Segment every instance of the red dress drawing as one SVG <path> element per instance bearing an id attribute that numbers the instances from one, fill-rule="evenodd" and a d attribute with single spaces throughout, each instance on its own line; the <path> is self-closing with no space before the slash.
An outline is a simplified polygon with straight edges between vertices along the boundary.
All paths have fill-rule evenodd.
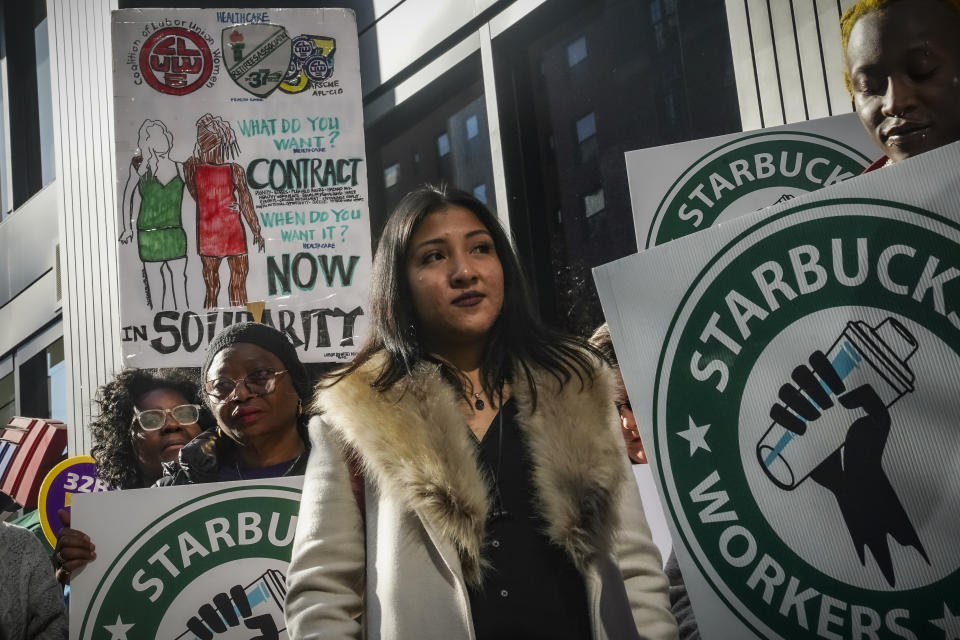
<path id="1" fill-rule="evenodd" d="M 247 245 L 238 205 L 234 192 L 231 164 L 199 164 L 196 169 L 196 183 L 198 214 L 198 253 L 202 256 L 223 257 L 247 254 Z"/>

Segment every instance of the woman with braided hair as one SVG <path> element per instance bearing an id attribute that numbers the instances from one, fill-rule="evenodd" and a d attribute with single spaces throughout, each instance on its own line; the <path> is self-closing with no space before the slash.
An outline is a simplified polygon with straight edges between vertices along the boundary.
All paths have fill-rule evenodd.
<path id="1" fill-rule="evenodd" d="M 230 306 L 241 306 L 247 303 L 246 280 L 249 270 L 247 240 L 241 216 L 253 233 L 254 241 L 261 252 L 266 248 L 242 165 L 230 161 L 240 155 L 235 132 L 228 121 L 207 113 L 197 121 L 197 138 L 194 154 L 183 164 L 188 191 L 197 203 L 197 224 L 198 246 L 206 292 L 204 302 L 204 308 L 217 307 L 220 287 L 219 271 L 222 260 L 226 258 L 230 273 L 229 302 Z"/>

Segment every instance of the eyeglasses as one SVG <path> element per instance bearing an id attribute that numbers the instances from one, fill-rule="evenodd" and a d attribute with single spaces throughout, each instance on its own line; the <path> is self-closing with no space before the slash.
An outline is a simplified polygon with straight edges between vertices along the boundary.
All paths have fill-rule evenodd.
<path id="1" fill-rule="evenodd" d="M 154 431 L 163 427 L 166 423 L 166 416 L 170 415 L 177 424 L 182 425 L 188 425 L 198 422 L 200 411 L 200 406 L 195 404 L 184 404 L 168 409 L 152 409 L 140 411 L 134 406 L 134 414 L 133 423 L 139 423 L 141 429 L 145 431 Z"/>
<path id="2" fill-rule="evenodd" d="M 204 391 L 210 397 L 220 402 L 225 402 L 234 395 L 239 384 L 243 383 L 249 393 L 255 396 L 260 396 L 270 394 L 276 389 L 277 381 L 280 375 L 287 373 L 286 370 L 277 371 L 267 368 L 263 368 L 254 371 L 240 378 L 221 377 L 204 382 Z"/>

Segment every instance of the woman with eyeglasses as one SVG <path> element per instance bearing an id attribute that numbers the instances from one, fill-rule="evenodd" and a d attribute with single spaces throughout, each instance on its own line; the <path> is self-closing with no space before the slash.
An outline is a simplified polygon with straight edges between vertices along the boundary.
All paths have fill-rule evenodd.
<path id="1" fill-rule="evenodd" d="M 306 370 L 300 361 L 293 345 L 284 333 L 263 324 L 244 322 L 231 325 L 216 335 L 210 343 L 201 371 L 201 384 L 206 405 L 213 414 L 218 428 L 204 432 L 180 451 L 176 465 L 168 465 L 169 473 L 158 483 L 162 486 L 236 480 L 258 479 L 303 474 L 306 466 L 308 448 L 306 434 L 308 417 L 303 410 L 303 399 L 309 398 L 311 386 Z"/>
<path id="2" fill-rule="evenodd" d="M 94 442 L 92 449 L 99 477 L 114 489 L 129 489 L 149 487 L 162 476 L 162 464 L 173 462 L 184 445 L 213 423 L 212 416 L 201 405 L 199 389 L 195 379 L 178 370 L 129 369 L 120 372 L 111 381 L 99 388 L 96 398 L 99 410 L 90 427 Z M 72 575 L 96 557 L 93 544 L 85 534 L 69 527 L 69 512 L 61 510 L 61 519 L 67 526 L 60 531 L 54 557 L 58 581 L 67 585 Z"/>
<path id="3" fill-rule="evenodd" d="M 351 364 L 319 387 L 315 404 L 324 419 L 311 429 L 312 448 L 288 576 L 285 615 L 290 638 L 329 638 L 483 640 L 510 638 L 565 640 L 673 639 L 678 632 L 667 601 L 667 585 L 628 466 L 612 403 L 609 374 L 598 353 L 582 340 L 549 330 L 537 320 L 513 248 L 495 216 L 473 196 L 456 189 L 424 187 L 403 197 L 385 226 L 374 261 L 370 290 L 372 336 Z M 353 494 L 351 469 L 362 468 L 363 494 Z"/>

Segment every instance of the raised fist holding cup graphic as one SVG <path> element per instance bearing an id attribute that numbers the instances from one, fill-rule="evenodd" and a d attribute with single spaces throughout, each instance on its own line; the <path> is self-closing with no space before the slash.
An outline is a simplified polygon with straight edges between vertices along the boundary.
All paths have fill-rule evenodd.
<path id="1" fill-rule="evenodd" d="M 902 545 L 915 547 L 929 564 L 921 542 L 883 468 L 882 461 L 891 426 L 889 407 L 914 389 L 914 374 L 906 363 L 918 347 L 917 341 L 902 323 L 893 318 L 888 318 L 875 327 L 859 322 L 850 322 L 828 352 L 814 351 L 807 365 L 796 366 L 791 375 L 792 382 L 780 386 L 778 400 L 770 409 L 771 424 L 757 445 L 757 460 L 770 480 L 780 488 L 791 491 L 810 478 L 834 494 L 862 564 L 866 563 L 864 551 L 869 548 L 888 583 L 894 586 L 895 576 L 886 536 L 890 535 Z"/>
<path id="2" fill-rule="evenodd" d="M 216 637 L 242 638 L 246 640 L 279 640 L 281 630 L 274 618 L 278 609 L 282 619 L 282 608 L 276 597 L 282 597 L 283 593 L 274 593 L 269 583 L 273 573 L 283 579 L 283 575 L 275 571 L 269 571 L 247 587 L 235 585 L 226 592 L 219 593 L 212 597 L 212 602 L 201 605 L 196 615 L 186 622 L 187 632 L 178 636 L 177 640 L 212 640 Z"/>

